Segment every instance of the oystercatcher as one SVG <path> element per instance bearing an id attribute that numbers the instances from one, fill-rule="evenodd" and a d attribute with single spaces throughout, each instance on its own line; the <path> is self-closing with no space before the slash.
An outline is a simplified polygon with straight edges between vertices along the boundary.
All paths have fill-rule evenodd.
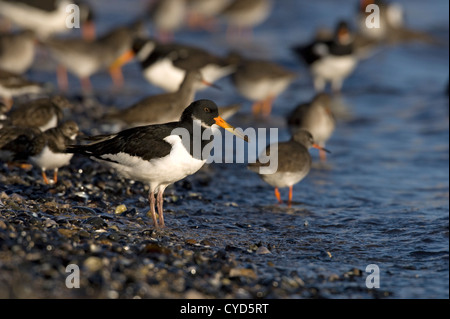
<path id="1" fill-rule="evenodd" d="M 328 41 L 324 41 L 320 39 L 316 39 L 311 43 L 305 46 L 300 46 L 293 48 L 294 52 L 308 64 L 314 80 L 314 84 L 316 91 L 320 92 L 324 91 L 328 82 L 331 82 L 333 91 L 338 93 L 342 88 L 344 80 L 353 72 L 357 65 L 358 59 L 354 46 L 354 38 L 346 22 L 340 22 L 336 28 L 334 38 Z"/>
<path id="2" fill-rule="evenodd" d="M 311 168 L 312 161 L 309 149 L 313 147 L 320 150 L 329 151 L 315 144 L 312 134 L 305 130 L 301 129 L 294 133 L 290 141 L 286 142 L 269 145 L 264 152 L 268 157 L 272 153 L 278 154 L 277 158 L 272 160 L 278 160 L 278 167 L 276 172 L 271 174 L 262 174 L 261 168 L 271 165 L 271 163 L 262 164 L 259 160 L 255 163 L 249 164 L 248 168 L 252 171 L 257 173 L 264 181 L 275 188 L 275 194 L 279 204 L 283 203 L 280 193 L 279 188 L 285 188 L 289 187 L 289 199 L 288 203 L 291 207 L 293 195 L 293 186 L 305 178 L 308 174 Z"/>
<path id="3" fill-rule="evenodd" d="M 179 121 L 165 124 L 139 127 L 126 130 L 116 134 L 97 137 L 91 145 L 76 145 L 67 147 L 67 152 L 82 154 L 113 168 L 120 174 L 126 178 L 143 182 L 150 186 L 149 198 L 150 208 L 149 214 L 152 218 L 155 227 L 164 226 L 163 203 L 163 194 L 166 187 L 195 173 L 205 164 L 209 155 L 208 148 L 212 140 L 203 141 L 202 136 L 208 132 L 210 137 L 215 124 L 248 141 L 247 137 L 237 131 L 219 116 L 217 105 L 209 100 L 200 100 L 193 103 L 185 109 Z M 155 193 L 157 197 L 157 204 L 159 215 L 159 225 L 155 208 Z M 195 147 L 201 145 L 201 149 Z"/>
<path id="4" fill-rule="evenodd" d="M 174 92 L 178 90 L 187 72 L 194 70 L 200 70 L 204 80 L 210 83 L 214 83 L 221 78 L 226 76 L 235 71 L 236 66 L 227 59 L 214 55 L 202 49 L 197 47 L 174 43 L 170 44 L 162 44 L 150 39 L 139 39 L 135 41 L 132 52 L 125 53 L 114 65 L 119 66 L 129 61 L 135 55 L 141 65 L 144 78 L 152 84 L 169 92 Z M 201 85 L 199 89 L 205 88 L 205 85 Z"/>

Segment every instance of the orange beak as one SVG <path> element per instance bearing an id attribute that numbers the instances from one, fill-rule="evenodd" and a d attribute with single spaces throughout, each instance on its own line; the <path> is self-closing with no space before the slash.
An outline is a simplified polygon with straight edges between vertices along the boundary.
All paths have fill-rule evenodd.
<path id="1" fill-rule="evenodd" d="M 240 138 L 247 142 L 249 142 L 249 140 L 248 136 L 247 136 L 242 133 L 238 131 L 232 126 L 219 116 L 218 117 L 213 120 L 215 120 L 217 125 L 221 127 Z"/>
<path id="2" fill-rule="evenodd" d="M 312 147 L 319 150 L 323 151 L 327 153 L 331 153 L 330 151 L 322 147 L 317 144 L 313 144 L 313 145 Z"/>
<path id="3" fill-rule="evenodd" d="M 207 86 L 212 87 L 219 90 L 221 90 L 223 89 L 219 86 L 209 82 L 205 80 L 202 80 L 201 83 Z"/>
<path id="4" fill-rule="evenodd" d="M 115 61 L 113 63 L 110 67 L 110 69 L 114 70 L 116 69 L 120 69 L 121 67 L 129 62 L 134 59 L 135 55 L 135 53 L 131 50 L 130 50 L 126 52 Z"/>

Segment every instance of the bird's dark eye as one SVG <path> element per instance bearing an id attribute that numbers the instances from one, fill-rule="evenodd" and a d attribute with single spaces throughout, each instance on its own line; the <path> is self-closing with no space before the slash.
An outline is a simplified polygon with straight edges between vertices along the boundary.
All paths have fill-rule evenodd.
<path id="1" fill-rule="evenodd" d="M 207 107 L 203 109 L 205 110 L 204 111 L 207 113 L 211 113 L 211 110 Z"/>

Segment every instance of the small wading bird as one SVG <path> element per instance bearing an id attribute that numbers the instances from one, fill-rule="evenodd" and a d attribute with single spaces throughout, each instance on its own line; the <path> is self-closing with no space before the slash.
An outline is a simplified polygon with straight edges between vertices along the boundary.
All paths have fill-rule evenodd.
<path id="1" fill-rule="evenodd" d="M 122 72 L 119 64 L 113 65 L 124 53 L 131 50 L 135 38 L 142 35 L 144 31 L 142 23 L 139 21 L 130 25 L 118 27 L 110 31 L 96 40 L 90 41 L 84 39 L 72 38 L 65 39 L 53 38 L 42 41 L 45 46 L 59 64 L 57 74 L 58 84 L 61 90 L 68 91 L 69 85 L 67 74 L 67 70 L 79 78 L 84 91 L 88 91 L 92 90 L 92 85 L 90 81 L 90 77 L 99 72 L 108 70 L 116 88 L 122 87 L 124 81 Z"/>
<path id="2" fill-rule="evenodd" d="M 262 115 L 266 117 L 270 116 L 272 110 L 272 106 L 277 97 L 281 95 L 291 84 L 297 76 L 297 74 L 275 63 L 269 61 L 248 59 L 243 57 L 236 53 L 231 53 L 227 59 L 234 62 L 238 65 L 236 72 L 232 75 L 233 83 L 240 94 L 246 98 L 254 102 L 252 109 L 253 114 L 256 116 Z"/>
<path id="3" fill-rule="evenodd" d="M 239 37 L 246 33 L 251 36 L 253 32 L 253 28 L 262 23 L 268 18 L 272 10 L 272 0 L 233 0 L 221 13 L 222 17 L 225 19 L 228 26 L 227 34 L 230 39 L 236 36 Z"/>
<path id="4" fill-rule="evenodd" d="M 212 137 L 212 130 L 216 124 L 248 142 L 248 138 L 224 121 L 219 115 L 217 105 L 209 100 L 200 100 L 193 103 L 185 109 L 179 121 L 177 122 L 139 127 L 126 130 L 116 134 L 93 137 L 94 143 L 87 145 L 75 145 L 67 147 L 67 152 L 81 154 L 112 167 L 120 174 L 126 178 L 143 182 L 150 186 L 149 198 L 150 208 L 149 214 L 153 220 L 155 227 L 164 227 L 163 202 L 163 193 L 168 186 L 197 172 L 206 162 L 208 158 L 203 158 L 204 149 L 210 146 L 211 140 L 205 142 L 202 138 L 208 130 Z M 194 147 L 197 143 L 201 145 L 201 155 L 197 156 Z M 155 195 L 157 195 L 156 203 L 159 214 L 159 225 L 155 208 Z M 199 136 L 194 136 L 195 131 L 203 133 Z M 196 138 L 203 140 L 197 142 Z"/>
<path id="5" fill-rule="evenodd" d="M 288 117 L 288 124 L 293 130 L 300 129 L 304 129 L 310 132 L 313 136 L 315 141 L 319 146 L 324 147 L 326 146 L 326 142 L 330 139 L 335 129 L 336 125 L 334 116 L 331 110 L 331 99 L 330 95 L 323 93 L 316 96 L 312 101 L 308 103 L 300 104 Z M 320 150 L 320 157 L 322 161 L 326 161 L 326 153 L 324 150 Z"/>
<path id="6" fill-rule="evenodd" d="M 439 41 L 429 34 L 408 28 L 405 23 L 405 14 L 404 9 L 399 3 L 389 2 L 382 0 L 360 0 L 357 11 L 357 23 L 360 35 L 366 39 L 381 44 L 385 43 L 390 44 L 396 44 L 414 41 L 418 41 L 434 45 L 439 44 Z M 378 20 L 373 16 L 378 12 L 379 23 L 378 27 L 368 28 L 367 23 L 373 23 Z M 380 11 L 375 12 L 373 8 L 375 8 Z"/>
<path id="7" fill-rule="evenodd" d="M 2 98 L 5 105 L 7 106 L 8 110 L 12 107 L 14 103 L 13 98 L 16 97 L 29 94 L 40 94 L 46 90 L 42 84 L 28 80 L 22 76 L 10 72 L 4 71 L 0 69 L 0 98 Z"/>
<path id="8" fill-rule="evenodd" d="M 75 141 L 76 138 L 80 133 L 78 125 L 72 121 L 68 121 L 55 128 L 50 129 L 38 135 L 31 141 L 27 150 L 27 154 L 31 163 L 37 167 L 41 168 L 42 174 L 45 184 L 50 184 L 46 174 L 46 170 L 54 170 L 53 183 L 57 183 L 58 172 L 59 168 L 69 164 L 73 156 L 73 154 L 65 152 L 67 146 Z"/>
<path id="9" fill-rule="evenodd" d="M 61 96 L 54 96 L 49 98 L 42 98 L 30 101 L 19 105 L 6 115 L 7 117 L 4 121 L 5 124 L 21 127 L 34 128 L 39 128 L 39 130 L 43 132 L 57 126 L 63 117 L 63 110 L 66 108 L 71 108 L 71 103 L 65 98 Z"/>
<path id="10" fill-rule="evenodd" d="M 293 135 L 290 141 L 282 143 L 274 144 L 269 145 L 264 152 L 268 156 L 274 152 L 278 154 L 278 168 L 276 172 L 271 174 L 262 174 L 261 168 L 269 166 L 270 162 L 265 164 L 258 160 L 257 162 L 249 165 L 248 168 L 259 175 L 264 181 L 275 188 L 275 195 L 279 203 L 283 203 L 279 189 L 289 187 L 289 196 L 288 205 L 291 206 L 293 197 L 293 186 L 305 178 L 310 172 L 312 161 L 309 149 L 314 148 L 328 152 L 330 152 L 315 143 L 313 137 L 307 130 L 298 130 Z"/>
<path id="11" fill-rule="evenodd" d="M 73 154 L 64 152 L 68 144 L 72 144 L 80 132 L 77 124 L 72 121 L 68 121 L 55 128 L 42 132 L 36 128 L 9 126 L 0 129 L 0 160 L 27 169 L 32 168 L 26 161 L 40 168 L 45 184 L 50 184 L 46 174 L 46 170 L 54 170 L 53 182 L 57 184 L 57 176 L 59 168 L 69 164 Z"/>
<path id="12" fill-rule="evenodd" d="M 20 167 L 24 169 L 31 169 L 32 167 L 30 164 L 26 163 L 27 157 L 27 149 L 33 139 L 41 133 L 40 129 L 35 128 L 31 128 L 12 126 L 8 125 L 4 127 L 0 127 L 0 162 L 4 162 L 8 164 L 8 166 L 16 166 Z"/>
<path id="13" fill-rule="evenodd" d="M 36 44 L 36 35 L 31 31 L 26 30 L 20 32 L 9 34 L 0 34 L 0 69 L 17 74 L 24 74 L 32 65 L 34 60 Z"/>
<path id="14" fill-rule="evenodd" d="M 110 120 L 123 122 L 132 127 L 156 124 L 161 124 L 176 121 L 178 120 L 186 107 L 194 101 L 196 90 L 200 83 L 211 86 L 213 85 L 205 81 L 199 71 L 189 71 L 186 75 L 184 80 L 177 92 L 150 96 L 140 101 L 129 108 L 108 114 L 105 119 Z"/>
<path id="15" fill-rule="evenodd" d="M 174 38 L 174 33 L 183 27 L 185 21 L 185 17 L 187 13 L 187 5 L 185 0 L 159 0 L 154 2 L 149 9 L 149 16 L 158 36 L 159 40 L 163 42 L 169 42 Z"/>

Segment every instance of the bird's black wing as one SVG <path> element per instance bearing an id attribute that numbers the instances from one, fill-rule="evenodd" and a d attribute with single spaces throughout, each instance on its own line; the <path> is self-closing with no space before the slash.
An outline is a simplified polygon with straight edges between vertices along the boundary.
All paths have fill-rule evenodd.
<path id="1" fill-rule="evenodd" d="M 104 156 L 111 155 L 115 155 L 120 153 L 124 153 L 129 155 L 143 158 L 145 160 L 151 160 L 169 155 L 173 146 L 164 140 L 167 136 L 171 135 L 172 130 L 176 128 L 176 124 L 166 124 L 164 125 L 158 125 L 139 127 L 126 130 L 114 135 L 102 136 L 100 141 L 87 145 L 74 145 L 70 146 L 65 150 L 69 153 L 76 153 L 95 158 L 108 161 Z"/>

